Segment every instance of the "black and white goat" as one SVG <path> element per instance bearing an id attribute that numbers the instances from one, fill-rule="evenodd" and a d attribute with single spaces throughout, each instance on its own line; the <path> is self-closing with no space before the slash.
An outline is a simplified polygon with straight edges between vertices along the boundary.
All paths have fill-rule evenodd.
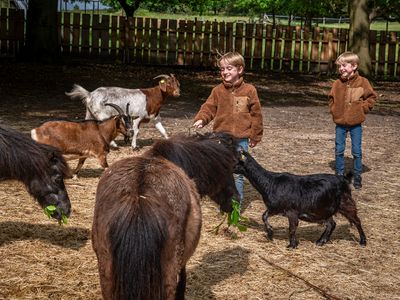
<path id="1" fill-rule="evenodd" d="M 105 120 L 116 114 L 113 110 L 104 104 L 111 103 L 120 106 L 123 110 L 128 103 L 129 105 L 129 111 L 126 113 L 133 118 L 132 129 L 133 133 L 131 146 L 134 150 L 137 146 L 136 141 L 140 124 L 150 120 L 154 120 L 155 126 L 164 137 L 168 139 L 168 135 L 161 122 L 160 111 L 162 105 L 168 96 L 178 97 L 180 94 L 180 83 L 173 74 L 167 75 L 163 74 L 155 77 L 154 79 L 161 78 L 157 86 L 151 88 L 141 89 L 129 89 L 118 87 L 101 87 L 91 92 L 78 85 L 74 85 L 72 91 L 65 94 L 73 98 L 80 98 L 86 107 L 86 119 Z M 117 146 L 113 142 L 112 146 Z"/>
<path id="2" fill-rule="evenodd" d="M 316 244 L 321 246 L 328 242 L 336 224 L 332 217 L 338 212 L 347 218 L 351 224 L 355 224 L 360 236 L 360 245 L 366 246 L 366 237 L 362 228 L 360 219 L 358 218 L 356 204 L 352 197 L 350 185 L 352 174 L 344 176 L 340 176 L 329 174 L 296 175 L 288 173 L 276 173 L 265 170 L 247 151 L 240 150 L 241 156 L 235 170 L 235 173 L 243 174 L 261 195 L 267 208 L 262 217 L 268 238 L 272 241 L 273 233 L 272 227 L 268 222 L 268 218 L 273 215 L 282 215 L 287 217 L 289 222 L 289 248 L 296 248 L 298 244 L 296 237 L 296 231 L 299 220 L 316 223 L 325 224 L 326 228 L 321 237 L 317 240 Z"/>

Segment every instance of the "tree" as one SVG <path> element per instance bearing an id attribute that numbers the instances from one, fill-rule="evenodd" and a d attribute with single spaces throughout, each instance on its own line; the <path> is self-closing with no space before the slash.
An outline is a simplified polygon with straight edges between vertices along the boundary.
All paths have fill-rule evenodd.
<path id="1" fill-rule="evenodd" d="M 372 68 L 370 55 L 369 52 L 369 36 L 370 24 L 369 15 L 368 0 L 351 0 L 349 3 L 350 20 L 349 41 L 349 49 L 360 57 L 360 61 L 359 70 L 366 76 L 370 76 Z"/>
<path id="2" fill-rule="evenodd" d="M 141 3 L 145 1 L 146 0 L 102 0 L 101 2 L 104 4 L 116 9 L 122 8 L 124 11 L 127 17 L 133 17 L 135 12 L 139 7 Z"/>
<path id="3" fill-rule="evenodd" d="M 400 22 L 400 1 L 396 0 L 373 0 L 368 1 L 369 14 L 369 18 L 370 22 L 379 17 L 384 19 L 387 20 L 395 20 L 399 22 Z"/>
<path id="4" fill-rule="evenodd" d="M 23 51 L 23 55 L 26 59 L 48 62 L 54 62 L 59 59 L 58 31 L 57 0 L 30 0 L 29 3 L 27 15 L 26 32 L 26 43 Z"/>
<path id="5" fill-rule="evenodd" d="M 271 13 L 273 17 L 273 25 L 275 28 L 276 22 L 276 15 L 280 10 L 282 7 L 282 2 L 284 1 L 278 0 L 237 0 L 235 5 L 239 8 L 246 10 L 252 13 L 253 14 L 258 14 Z"/>
<path id="6" fill-rule="evenodd" d="M 397 0 L 352 0 L 349 4 L 350 25 L 349 36 L 349 49 L 360 57 L 360 64 L 359 69 L 365 76 L 369 76 L 371 74 L 372 68 L 371 60 L 369 50 L 369 37 L 370 25 L 373 20 L 378 17 L 381 17 L 387 20 L 394 19 L 400 21 L 400 2 Z"/>

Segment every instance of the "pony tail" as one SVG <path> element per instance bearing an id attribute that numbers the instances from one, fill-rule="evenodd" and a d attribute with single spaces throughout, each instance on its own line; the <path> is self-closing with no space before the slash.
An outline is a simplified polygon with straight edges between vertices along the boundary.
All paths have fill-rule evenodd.
<path id="1" fill-rule="evenodd" d="M 135 205 L 130 204 L 120 207 L 119 211 L 115 217 L 115 222 L 111 225 L 109 233 L 112 255 L 112 265 L 113 299 L 123 300 L 124 299 L 165 299 L 166 295 L 164 285 L 164 280 L 162 272 L 161 255 L 168 235 L 165 218 L 152 202 L 140 195 Z"/>

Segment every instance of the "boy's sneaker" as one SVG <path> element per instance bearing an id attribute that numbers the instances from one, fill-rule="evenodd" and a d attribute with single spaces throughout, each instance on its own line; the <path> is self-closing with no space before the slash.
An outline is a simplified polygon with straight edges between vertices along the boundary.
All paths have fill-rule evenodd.
<path id="1" fill-rule="evenodd" d="M 353 185 L 355 189 L 361 189 L 362 185 L 361 181 L 362 182 L 361 176 L 355 176 L 354 178 Z"/>

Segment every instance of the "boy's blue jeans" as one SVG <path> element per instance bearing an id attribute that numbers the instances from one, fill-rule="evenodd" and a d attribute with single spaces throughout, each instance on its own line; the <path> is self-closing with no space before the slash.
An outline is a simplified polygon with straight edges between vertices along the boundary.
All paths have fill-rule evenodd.
<path id="1" fill-rule="evenodd" d="M 352 144 L 351 152 L 353 156 L 354 167 L 354 176 L 361 176 L 362 168 L 362 148 L 361 150 L 362 142 L 362 126 L 363 125 L 359 124 L 354 126 L 349 127 L 340 125 L 336 125 L 335 153 L 336 157 L 336 174 L 340 174 L 343 175 L 345 167 L 344 155 L 346 143 L 347 132 L 350 132 L 351 140 L 351 146 Z"/>
<path id="2" fill-rule="evenodd" d="M 244 176 L 240 174 L 236 174 L 235 177 L 235 182 L 236 188 L 240 196 L 240 199 L 238 199 L 240 203 L 241 205 L 243 200 L 244 195 L 243 191 L 244 187 Z M 242 147 L 244 149 L 242 150 L 248 151 L 248 145 L 249 145 L 247 137 L 242 139 L 239 139 L 238 145 Z"/>

